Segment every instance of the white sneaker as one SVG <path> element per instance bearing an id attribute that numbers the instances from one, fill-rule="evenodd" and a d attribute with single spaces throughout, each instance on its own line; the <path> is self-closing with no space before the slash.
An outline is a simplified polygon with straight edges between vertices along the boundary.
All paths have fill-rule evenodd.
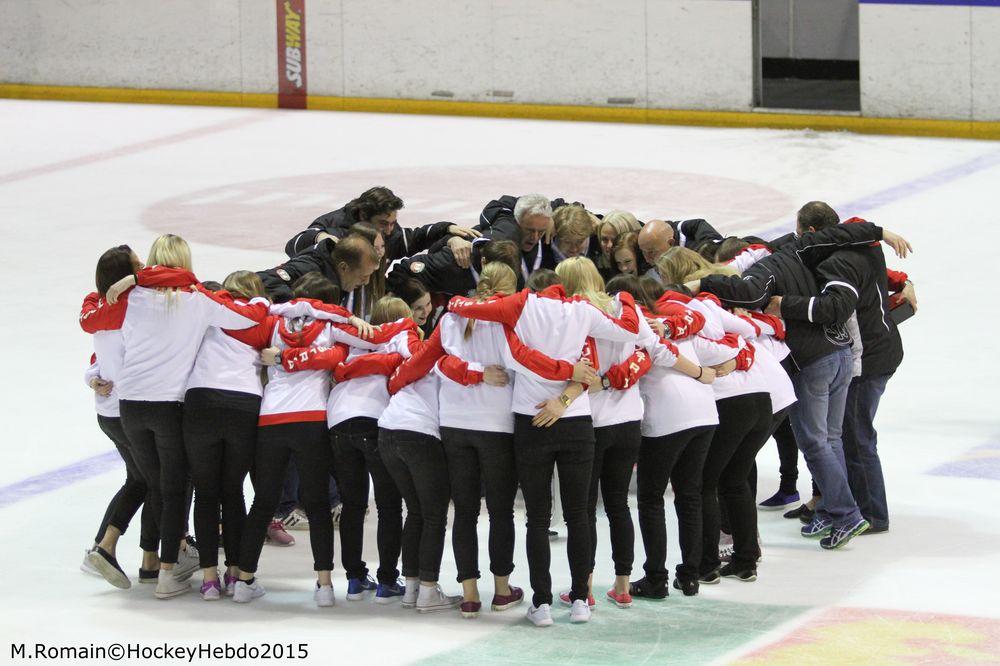
<path id="1" fill-rule="evenodd" d="M 463 597 L 461 595 L 455 596 L 445 595 L 439 584 L 432 587 L 422 585 L 418 585 L 419 589 L 418 598 L 416 604 L 417 612 L 422 613 L 452 609 L 461 605 Z"/>
<path id="2" fill-rule="evenodd" d="M 334 590 L 332 585 L 328 585 L 320 586 L 318 583 L 314 593 L 314 599 L 318 607 L 330 607 L 335 605 L 335 597 Z"/>
<path id="3" fill-rule="evenodd" d="M 577 600 L 574 601 L 570 610 L 570 619 L 571 623 L 583 623 L 588 622 L 591 618 L 591 610 L 587 600 Z"/>
<path id="4" fill-rule="evenodd" d="M 527 613 L 527 618 L 536 626 L 541 627 L 550 626 L 554 624 L 551 614 L 551 608 L 549 604 L 542 604 L 536 608 L 534 605 L 529 606 Z"/>
<path id="5" fill-rule="evenodd" d="M 178 560 L 173 569 L 175 577 L 181 581 L 187 581 L 194 573 L 200 569 L 200 561 L 197 549 L 192 545 L 188 545 L 188 547 L 178 552 Z"/>
<path id="6" fill-rule="evenodd" d="M 89 556 L 93 549 L 94 548 L 87 548 L 82 562 L 79 569 L 84 573 L 100 577 L 101 573 L 97 570 L 89 560 Z"/>
<path id="7" fill-rule="evenodd" d="M 334 529 L 339 527 L 342 511 L 343 504 L 339 504 L 331 508 L 331 516 Z"/>
<path id="8" fill-rule="evenodd" d="M 413 608 L 417 605 L 419 590 L 419 578 L 405 578 L 405 591 L 401 601 L 401 606 L 405 608 Z"/>
<path id="9" fill-rule="evenodd" d="M 188 579 L 180 580 L 176 575 L 173 570 L 168 570 L 161 568 L 159 572 L 157 584 L 154 594 L 158 599 L 168 599 L 190 591 L 191 587 L 190 583 Z"/>
<path id="10" fill-rule="evenodd" d="M 304 511 L 299 508 L 295 508 L 286 518 L 281 521 L 284 525 L 286 530 L 309 530 L 309 524 L 308 519 Z"/>
<path id="11" fill-rule="evenodd" d="M 252 584 L 248 584 L 244 581 L 237 581 L 233 593 L 233 601 L 237 603 L 247 603 L 254 599 L 258 598 L 264 595 L 265 591 L 259 581 L 255 580 Z"/>

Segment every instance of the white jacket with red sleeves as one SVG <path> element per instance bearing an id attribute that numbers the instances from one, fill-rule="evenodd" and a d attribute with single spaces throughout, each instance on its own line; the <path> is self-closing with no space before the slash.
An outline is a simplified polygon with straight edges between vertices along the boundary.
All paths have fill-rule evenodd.
<path id="1" fill-rule="evenodd" d="M 511 328 L 524 344 L 555 360 L 574 363 L 579 360 L 587 338 L 604 339 L 634 344 L 639 328 L 634 302 L 628 294 L 622 294 L 622 303 L 631 306 L 623 308 L 621 319 L 611 318 L 588 302 L 579 298 L 567 299 L 561 286 L 557 285 L 537 294 L 527 290 L 508 296 L 498 296 L 483 302 L 461 297 L 454 297 L 449 305 L 450 310 L 461 316 L 503 323 Z M 517 414 L 534 416 L 538 411 L 537 405 L 560 394 L 565 388 L 565 382 L 543 379 L 533 372 L 517 371 L 513 390 L 512 411 Z M 590 415 L 590 402 L 585 392 L 566 409 L 563 418 Z"/>
<path id="2" fill-rule="evenodd" d="M 249 301 L 234 298 L 233 303 L 244 308 L 244 314 L 257 322 L 256 326 L 239 331 L 229 331 L 212 327 L 205 333 L 187 384 L 187 389 L 206 388 L 225 390 L 261 396 L 263 391 L 261 383 L 259 353 L 268 344 L 273 323 L 268 321 L 269 301 L 262 298 L 254 298 Z M 217 292 L 216 296 L 229 297 L 225 292 Z"/>

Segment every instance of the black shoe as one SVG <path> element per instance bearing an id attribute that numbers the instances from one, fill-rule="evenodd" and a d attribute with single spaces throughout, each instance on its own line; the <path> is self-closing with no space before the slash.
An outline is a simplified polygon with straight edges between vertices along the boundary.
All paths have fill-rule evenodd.
<path id="1" fill-rule="evenodd" d="M 720 569 L 715 569 L 707 573 L 699 575 L 699 582 L 702 584 L 708 584 L 712 585 L 720 583 Z"/>
<path id="2" fill-rule="evenodd" d="M 673 581 L 673 588 L 683 592 L 684 596 L 696 596 L 699 591 L 699 582 L 696 580 L 688 580 L 682 581 L 676 577 Z"/>
<path id="3" fill-rule="evenodd" d="M 787 519 L 793 519 L 798 518 L 803 524 L 807 524 L 811 521 L 814 514 L 814 511 L 804 504 L 802 504 L 797 508 L 789 511 L 783 514 L 783 517 Z"/>
<path id="4" fill-rule="evenodd" d="M 890 530 L 888 526 L 881 526 L 879 527 L 869 527 L 869 529 L 861 533 L 861 535 L 880 534 L 886 533 Z"/>
<path id="5" fill-rule="evenodd" d="M 548 530 L 548 536 L 550 540 L 554 540 L 558 539 L 558 532 L 552 529 Z"/>
<path id="6" fill-rule="evenodd" d="M 669 593 L 666 581 L 660 582 L 659 583 L 650 581 L 646 576 L 636 581 L 629 584 L 629 592 L 631 596 L 636 597 L 650 599 L 663 599 L 667 597 Z"/>
<path id="7" fill-rule="evenodd" d="M 115 557 L 99 546 L 95 546 L 93 550 L 88 554 L 88 561 L 100 574 L 107 582 L 120 589 L 129 589 L 131 586 L 131 582 L 118 563 Z"/>
<path id="8" fill-rule="evenodd" d="M 733 563 L 724 565 L 719 572 L 722 577 L 738 579 L 743 582 L 754 582 L 757 578 L 757 574 L 756 569 L 737 570 Z"/>
<path id="9" fill-rule="evenodd" d="M 143 584 L 157 584 L 158 582 L 159 570 L 148 570 L 141 568 L 139 570 L 139 582 Z"/>

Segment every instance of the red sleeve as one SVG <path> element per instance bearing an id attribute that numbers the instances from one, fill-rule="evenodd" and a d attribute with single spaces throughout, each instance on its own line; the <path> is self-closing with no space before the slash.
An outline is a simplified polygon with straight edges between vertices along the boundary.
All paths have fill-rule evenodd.
<path id="1" fill-rule="evenodd" d="M 753 319 L 765 322 L 774 330 L 773 337 L 779 340 L 785 340 L 785 327 L 781 318 L 776 316 L 755 311 L 751 311 L 750 315 Z"/>
<path id="2" fill-rule="evenodd" d="M 496 296 L 481 302 L 473 299 L 457 296 L 451 299 L 448 307 L 450 311 L 467 318 L 498 322 L 513 328 L 517 323 L 528 297 L 528 290 L 524 290 L 519 293 L 507 296 Z"/>
<path id="3" fill-rule="evenodd" d="M 417 347 L 410 358 L 400 365 L 390 378 L 389 385 L 389 393 L 394 394 L 406 386 L 426 376 L 433 368 L 438 359 L 446 354 L 440 342 L 440 329 L 436 327 L 430 338 L 419 345 L 411 346 L 411 351 Z"/>
<path id="4" fill-rule="evenodd" d="M 151 288 L 177 288 L 193 286 L 200 287 L 198 280 L 190 271 L 180 268 L 159 265 L 144 268 L 136 274 L 136 285 Z"/>
<path id="5" fill-rule="evenodd" d="M 626 360 L 611 367 L 605 374 L 612 388 L 619 390 L 624 390 L 635 385 L 642 376 L 648 372 L 652 365 L 651 357 L 645 350 L 637 348 L 633 354 Z M 664 341 L 669 346 L 674 347 L 671 343 Z"/>
<path id="6" fill-rule="evenodd" d="M 658 314 L 663 318 L 669 329 L 667 337 L 674 340 L 681 339 L 697 334 L 704 328 L 705 320 L 703 313 L 692 310 L 679 303 L 668 302 L 658 306 Z"/>
<path id="7" fill-rule="evenodd" d="M 517 362 L 542 378 L 554 381 L 569 381 L 573 375 L 573 364 L 568 362 L 554 359 L 536 350 L 525 345 L 516 334 L 511 327 L 504 326 L 504 332 L 512 355 Z"/>
<path id="8" fill-rule="evenodd" d="M 905 282 L 908 280 L 908 276 L 905 272 L 888 269 L 887 268 L 888 290 L 893 293 L 902 291 L 905 286 Z"/>
<path id="9" fill-rule="evenodd" d="M 92 334 L 99 331 L 120 329 L 123 323 L 127 309 L 128 297 L 132 290 L 122 293 L 115 304 L 110 304 L 95 292 L 88 294 L 83 301 L 79 321 L 82 330 Z"/>
<path id="10" fill-rule="evenodd" d="M 761 333 L 761 329 L 757 324 L 751 317 L 742 315 L 734 315 L 736 316 L 749 324 L 754 328 L 756 337 L 759 337 Z"/>
<path id="11" fill-rule="evenodd" d="M 404 318 L 394 322 L 390 322 L 376 326 L 374 336 L 368 340 L 374 344 L 384 344 L 403 331 L 416 331 L 418 327 L 412 319 L 408 318 Z"/>
<path id="12" fill-rule="evenodd" d="M 622 291 L 617 294 L 622 307 L 621 318 L 611 318 L 623 328 L 631 333 L 638 333 L 639 329 L 639 314 L 634 299 L 630 293 Z M 594 352 L 596 358 L 596 344 L 595 342 Z"/>
<path id="13" fill-rule="evenodd" d="M 286 371 L 291 372 L 309 370 L 321 370 L 332 371 L 347 358 L 349 351 L 348 346 L 341 344 L 337 344 L 331 347 L 287 348 L 282 355 L 282 365 Z"/>
<path id="14" fill-rule="evenodd" d="M 258 324 L 247 329 L 237 330 L 223 329 L 223 332 L 229 336 L 259 351 L 264 349 L 270 346 L 273 334 L 274 328 L 277 324 L 279 318 L 275 316 L 267 316 Z"/>
<path id="15" fill-rule="evenodd" d="M 753 365 L 755 358 L 755 347 L 748 340 L 745 347 L 736 355 L 736 369 L 743 371 L 749 370 Z"/>
<path id="16" fill-rule="evenodd" d="M 390 376 L 403 361 L 402 355 L 395 353 L 371 353 L 356 357 L 350 361 L 337 366 L 334 371 L 334 380 L 340 382 L 366 376 L 377 375 Z"/>
<path id="17" fill-rule="evenodd" d="M 479 384 L 483 381 L 483 372 L 475 370 L 470 370 L 467 362 L 457 357 L 450 355 L 446 355 L 439 360 L 437 366 L 446 377 L 455 382 L 467 386 Z"/>

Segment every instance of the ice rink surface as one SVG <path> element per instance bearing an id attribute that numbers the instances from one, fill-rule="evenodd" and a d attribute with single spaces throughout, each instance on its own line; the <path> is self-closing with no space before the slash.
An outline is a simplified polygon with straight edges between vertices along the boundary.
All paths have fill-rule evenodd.
<path id="1" fill-rule="evenodd" d="M 3 463 L 0 467 L 0 509 L 7 535 L 0 550 L 2 660 L 11 658 L 10 643 L 57 645 L 307 643 L 310 663 L 729 663 L 995 663 L 1000 657 L 1000 406 L 993 335 L 999 323 L 992 238 L 999 225 L 1000 143 L 791 131 L 719 129 L 284 111 L 4 101 L 0 101 L 0 223 L 8 314 L 0 323 L 5 358 Z M 455 613 L 420 616 L 397 607 L 345 601 L 343 570 L 334 573 L 339 605 L 331 610 L 314 607 L 307 533 L 298 532 L 295 548 L 265 548 L 259 575 L 269 594 L 247 606 L 203 602 L 196 592 L 164 603 L 144 584 L 120 592 L 77 568 L 123 473 L 110 443 L 97 428 L 90 391 L 81 379 L 92 349 L 76 322 L 82 296 L 93 288 L 95 260 L 109 246 L 129 242 L 144 258 L 155 235 L 175 231 L 192 241 L 196 274 L 217 281 L 234 269 L 265 269 L 281 262 L 283 242 L 310 222 L 374 184 L 388 185 L 407 202 L 399 221 L 409 225 L 444 219 L 471 226 L 487 199 L 532 191 L 583 202 L 596 211 L 623 208 L 644 217 L 705 217 L 722 231 L 772 236 L 789 229 L 796 209 L 810 199 L 828 200 L 844 218 L 859 215 L 905 235 L 917 249 L 911 258 L 888 263 L 909 273 L 917 286 L 920 314 L 900 327 L 907 358 L 888 386 L 877 420 L 892 520 L 889 534 L 860 537 L 842 551 L 826 552 L 798 535 L 798 525 L 773 512 L 759 514 L 764 553 L 757 582 L 703 586 L 699 597 L 640 602 L 623 611 L 600 598 L 613 580 L 606 526 L 601 516 L 595 590 L 599 606 L 590 625 L 569 626 L 567 610 L 555 608 L 556 627 L 538 631 L 524 621 L 525 606 L 466 622 Z M 777 488 L 777 458 L 772 441 L 758 457 L 761 499 Z M 119 544 L 119 560 L 133 577 L 140 561 L 135 528 Z M 555 589 L 569 587 L 563 539 L 552 544 Z M 458 592 L 449 534 L 441 578 L 445 591 Z M 520 526 L 512 584 L 529 587 Z M 487 571 L 485 511 L 480 523 L 481 569 Z M 365 547 L 370 567 L 374 559 L 374 506 Z M 676 562 L 674 518 L 668 508 L 671 568 Z M 800 492 L 808 491 L 808 472 L 800 461 Z M 485 602 L 493 590 L 488 575 L 479 584 Z M 641 576 L 642 546 L 637 535 L 636 577 Z"/>

